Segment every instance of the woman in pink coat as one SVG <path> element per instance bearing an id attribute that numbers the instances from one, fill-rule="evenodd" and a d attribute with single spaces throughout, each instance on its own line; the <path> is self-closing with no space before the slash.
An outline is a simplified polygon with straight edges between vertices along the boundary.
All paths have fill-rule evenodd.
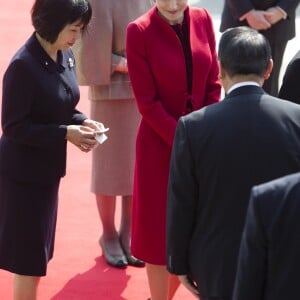
<path id="1" fill-rule="evenodd" d="M 108 141 L 93 151 L 92 156 L 91 190 L 95 195 L 97 207 L 102 227 L 102 233 L 99 240 L 105 259 L 108 264 L 117 268 L 126 268 L 129 264 L 140 268 L 145 264 L 133 257 L 130 252 L 131 213 L 134 164 L 134 151 L 137 128 L 140 120 L 140 116 L 136 107 L 128 75 L 125 53 L 125 42 L 126 28 L 129 22 L 146 12 L 152 6 L 148 0 L 89 0 L 93 11 L 93 15 L 88 31 L 73 48 L 76 59 L 77 73 L 79 84 L 89 86 L 89 95 L 91 114 L 95 120 L 100 120 L 110 129 Z M 116 213 L 117 196 L 121 196 L 121 206 L 120 218 L 118 221 Z"/>
<path id="2" fill-rule="evenodd" d="M 146 266 L 149 285 L 152 300 L 161 300 L 172 299 L 178 285 L 178 281 L 167 273 L 166 267 L 166 213 L 167 191 L 170 155 L 177 122 L 181 116 L 205 106 L 219 101 L 221 87 L 218 77 L 218 65 L 216 52 L 214 31 L 211 18 L 205 9 L 188 7 L 187 0 L 156 0 L 156 5 L 145 14 L 129 24 L 127 28 L 126 50 L 129 73 L 137 104 L 142 117 L 137 136 L 133 204 L 132 244 L 131 249 L 134 255 L 146 262 Z"/>

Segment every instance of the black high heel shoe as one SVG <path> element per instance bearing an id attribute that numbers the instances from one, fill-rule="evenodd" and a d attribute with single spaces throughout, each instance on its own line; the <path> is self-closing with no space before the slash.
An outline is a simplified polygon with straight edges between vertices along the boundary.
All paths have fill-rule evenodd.
<path id="1" fill-rule="evenodd" d="M 135 257 L 130 253 L 125 253 L 125 255 L 127 259 L 129 265 L 136 267 L 143 267 L 145 266 L 145 262 L 141 260 L 140 260 Z"/>
<path id="2" fill-rule="evenodd" d="M 128 264 L 129 265 L 136 267 L 140 267 L 141 268 L 145 266 L 145 262 L 141 260 L 140 260 L 132 255 L 130 252 L 126 251 L 122 243 L 121 239 L 118 240 L 120 240 L 120 244 L 123 251 L 126 257 Z"/>
<path id="3" fill-rule="evenodd" d="M 100 238 L 99 241 L 99 243 L 102 249 L 103 254 L 107 263 L 115 268 L 124 269 L 128 266 L 128 262 L 126 256 L 124 255 L 111 255 L 105 246 L 104 241 L 103 243 L 102 238 Z"/>

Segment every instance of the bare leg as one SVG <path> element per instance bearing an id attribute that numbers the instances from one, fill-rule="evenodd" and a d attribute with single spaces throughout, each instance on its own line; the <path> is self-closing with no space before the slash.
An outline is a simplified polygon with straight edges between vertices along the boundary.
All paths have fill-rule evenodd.
<path id="1" fill-rule="evenodd" d="M 109 254 L 113 256 L 120 256 L 124 255 L 123 251 L 120 245 L 118 232 L 115 227 L 115 218 L 116 200 L 116 196 L 100 195 L 96 195 L 96 198 L 98 211 L 102 225 L 103 231 L 102 235 L 101 240 Z"/>
<path id="2" fill-rule="evenodd" d="M 167 270 L 165 266 L 146 263 L 146 268 L 151 297 L 151 300 L 171 300 L 173 297 L 179 285 L 179 281 L 176 276 L 171 275 Z"/>
<path id="3" fill-rule="evenodd" d="M 180 282 L 177 276 L 169 273 L 168 288 L 168 300 L 172 300 L 180 284 Z"/>
<path id="4" fill-rule="evenodd" d="M 40 279 L 40 277 L 29 276 L 25 276 L 16 274 L 14 276 L 14 300 L 36 300 L 37 298 L 37 290 Z"/>

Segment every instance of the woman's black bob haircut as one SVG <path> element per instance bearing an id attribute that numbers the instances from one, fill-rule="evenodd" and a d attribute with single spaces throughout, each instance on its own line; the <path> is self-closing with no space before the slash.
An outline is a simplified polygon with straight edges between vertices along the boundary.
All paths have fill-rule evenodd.
<path id="1" fill-rule="evenodd" d="M 36 32 L 44 39 L 53 44 L 56 41 L 59 34 L 66 25 L 71 24 L 79 20 L 85 29 L 91 18 L 92 14 L 92 9 L 90 3 L 86 0 L 36 0 L 32 8 L 31 13 L 31 17 L 33 26 Z"/>

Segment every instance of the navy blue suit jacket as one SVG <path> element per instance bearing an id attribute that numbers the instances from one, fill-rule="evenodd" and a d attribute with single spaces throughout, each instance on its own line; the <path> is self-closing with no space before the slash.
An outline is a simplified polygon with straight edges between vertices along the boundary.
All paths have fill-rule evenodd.
<path id="1" fill-rule="evenodd" d="M 233 300 L 268 300 L 299 299 L 300 257 L 299 259 L 300 247 L 300 173 L 296 173 L 255 187 L 253 188 L 248 210 L 245 227 L 241 244 L 238 268 Z"/>
<path id="2" fill-rule="evenodd" d="M 79 99 L 79 91 L 76 78 L 74 59 L 71 49 L 65 52 L 59 52 L 57 65 L 45 52 L 33 34 L 26 43 L 13 57 L 3 77 L 2 118 L 2 128 L 3 132 L 0 142 L 0 171 L 6 176 L 19 180 L 45 182 L 53 182 L 65 175 L 66 167 L 66 126 L 72 124 L 82 124 L 86 116 L 75 109 Z"/>
<path id="3" fill-rule="evenodd" d="M 300 171 L 300 106 L 268 95 L 259 86 L 244 86 L 234 90 L 220 103 L 207 106 L 180 119 L 177 127 L 171 161 L 168 196 L 167 239 L 167 266 L 170 272 L 177 274 L 189 274 L 197 283 L 201 295 L 205 297 L 232 297 L 239 247 L 251 189 L 255 185 L 292 173 Z"/>
<path id="4" fill-rule="evenodd" d="M 279 97 L 283 99 L 289 100 L 295 103 L 300 104 L 300 86 L 299 82 L 300 74 L 300 52 L 299 50 L 291 60 L 288 65 L 285 72 L 282 83 L 279 93 Z"/>

